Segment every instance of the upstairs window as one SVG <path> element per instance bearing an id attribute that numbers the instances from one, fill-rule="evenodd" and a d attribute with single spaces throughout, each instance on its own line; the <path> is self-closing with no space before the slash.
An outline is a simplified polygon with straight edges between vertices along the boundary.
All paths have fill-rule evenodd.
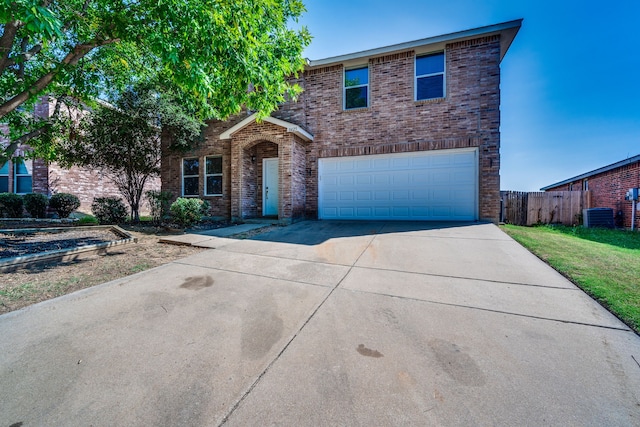
<path id="1" fill-rule="evenodd" d="M 5 193 L 9 191 L 9 162 L 7 161 L 1 166 L 0 167 L 0 193 Z"/>
<path id="2" fill-rule="evenodd" d="M 32 192 L 32 167 L 33 163 L 32 160 L 22 159 L 18 159 L 14 164 L 14 192 L 18 194 L 24 194 Z"/>
<path id="3" fill-rule="evenodd" d="M 222 156 L 218 156 L 214 157 L 205 157 L 205 195 L 216 196 L 222 195 Z"/>
<path id="4" fill-rule="evenodd" d="M 368 66 L 347 70 L 344 73 L 344 110 L 359 108 L 364 108 L 368 107 L 368 101 L 369 75 Z"/>
<path id="5" fill-rule="evenodd" d="M 182 190 L 183 196 L 199 196 L 199 158 L 184 158 L 182 164 L 182 172 L 183 186 Z"/>
<path id="6" fill-rule="evenodd" d="M 443 98 L 445 94 L 444 84 L 445 78 L 444 66 L 445 62 L 445 56 L 443 52 L 416 57 L 415 66 L 415 92 L 416 100 L 426 100 L 430 99 Z"/>

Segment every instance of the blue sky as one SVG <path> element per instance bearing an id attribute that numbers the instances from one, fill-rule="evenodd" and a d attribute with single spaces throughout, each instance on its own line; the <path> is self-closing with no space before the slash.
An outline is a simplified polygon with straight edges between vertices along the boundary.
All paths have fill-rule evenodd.
<path id="1" fill-rule="evenodd" d="M 589 0 L 521 1 L 507 0 L 368 0 L 305 0 L 307 11 L 299 23 L 308 27 L 314 39 L 304 55 L 311 59 L 318 59 L 524 18 L 523 26 L 502 63 L 501 140 L 501 188 L 506 190 L 537 191 L 541 187 L 640 154 L 640 0 L 627 0 L 604 2 Z"/>

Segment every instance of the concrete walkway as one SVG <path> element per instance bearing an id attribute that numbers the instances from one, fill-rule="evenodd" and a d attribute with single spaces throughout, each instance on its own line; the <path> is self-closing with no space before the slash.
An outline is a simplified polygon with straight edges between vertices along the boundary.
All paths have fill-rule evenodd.
<path id="1" fill-rule="evenodd" d="M 193 425 L 213 426 L 280 425 L 526 425 L 627 426 L 640 424 L 640 338 L 574 286 L 491 224 L 448 224 L 303 222 L 246 240 L 211 237 L 201 244 L 217 248 L 129 277 L 0 316 L 0 419 L 4 425 L 145 425 L 162 426 Z"/>

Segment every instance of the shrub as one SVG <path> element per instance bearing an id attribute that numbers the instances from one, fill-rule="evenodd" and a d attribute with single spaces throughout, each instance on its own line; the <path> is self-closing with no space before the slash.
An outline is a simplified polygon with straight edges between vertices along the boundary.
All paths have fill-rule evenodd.
<path id="1" fill-rule="evenodd" d="M 210 207 L 211 209 L 210 203 L 206 200 L 201 200 L 202 204 L 201 205 L 200 212 L 202 216 L 208 216 L 210 212 Z"/>
<path id="2" fill-rule="evenodd" d="M 162 219 L 169 215 L 170 209 L 170 201 L 172 197 L 172 193 L 167 191 L 148 190 L 146 194 L 150 208 L 152 220 L 154 223 L 159 224 L 162 222 Z"/>
<path id="3" fill-rule="evenodd" d="M 202 216 L 202 207 L 203 201 L 195 198 L 178 198 L 170 207 L 171 216 L 174 221 L 184 227 L 188 227 L 201 220 Z"/>
<path id="4" fill-rule="evenodd" d="M 99 222 L 95 217 L 90 215 L 87 215 L 82 217 L 78 220 L 78 224 L 81 225 L 90 225 L 99 224 Z"/>
<path id="5" fill-rule="evenodd" d="M 93 200 L 91 207 L 92 212 L 100 224 L 117 224 L 124 223 L 127 217 L 127 208 L 121 199 L 117 197 L 98 197 Z"/>
<path id="6" fill-rule="evenodd" d="M 45 218 L 48 201 L 48 197 L 42 194 L 30 193 L 23 196 L 24 207 L 30 215 L 34 218 Z"/>
<path id="7" fill-rule="evenodd" d="M 23 213 L 23 200 L 22 196 L 16 194 L 10 193 L 0 193 L 0 215 L 10 218 L 21 218 Z"/>
<path id="8" fill-rule="evenodd" d="M 55 210 L 60 218 L 68 218 L 70 214 L 80 206 L 80 202 L 77 196 L 71 194 L 65 193 L 58 193 L 53 195 L 50 199 L 49 204 L 50 207 Z"/>

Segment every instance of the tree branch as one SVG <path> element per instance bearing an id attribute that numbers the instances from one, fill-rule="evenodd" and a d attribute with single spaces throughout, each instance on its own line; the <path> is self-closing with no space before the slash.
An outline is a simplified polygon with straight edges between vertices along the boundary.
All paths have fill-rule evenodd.
<path id="1" fill-rule="evenodd" d="M 36 94 L 45 88 L 61 70 L 60 65 L 53 70 L 40 77 L 31 87 L 15 96 L 0 106 L 0 119 L 14 110 L 23 103 L 28 100 L 30 96 Z M 97 40 L 87 43 L 76 45 L 65 57 L 61 62 L 61 65 L 65 65 L 74 66 L 85 56 L 92 50 L 97 47 L 119 42 L 121 39 L 110 39 L 106 40 Z"/>
<path id="2" fill-rule="evenodd" d="M 3 152 L 1 157 L 10 157 L 20 145 L 24 144 L 31 139 L 38 137 L 44 133 L 48 130 L 51 124 L 51 119 L 57 118 L 59 114 L 61 102 L 58 100 L 56 100 L 54 111 L 51 116 L 47 118 L 47 122 L 40 127 L 22 136 L 15 140 L 10 142 L 7 146 L 3 148 Z"/>
<path id="3" fill-rule="evenodd" d="M 12 47 L 18 30 L 21 25 L 21 21 L 13 21 L 5 24 L 4 27 L 4 31 L 0 39 L 0 75 L 6 69 L 9 56 Z"/>
<path id="4" fill-rule="evenodd" d="M 43 46 L 42 43 L 38 43 L 31 48 L 27 51 L 24 51 L 18 56 L 23 58 L 22 66 L 24 66 L 24 63 L 30 60 L 34 56 L 41 51 Z M 8 58 L 5 64 L 5 67 L 10 67 L 16 64 L 16 60 L 12 58 Z"/>

